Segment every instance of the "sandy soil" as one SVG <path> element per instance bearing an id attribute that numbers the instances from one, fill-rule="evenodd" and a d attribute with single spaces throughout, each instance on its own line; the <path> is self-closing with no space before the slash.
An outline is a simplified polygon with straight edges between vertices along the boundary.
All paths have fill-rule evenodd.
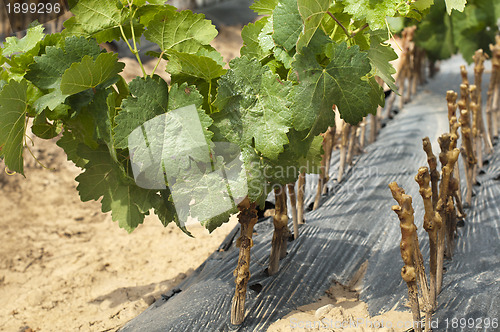
<path id="1" fill-rule="evenodd" d="M 336 332 L 334 331 L 357 332 L 361 331 L 370 332 L 401 332 L 409 330 L 412 326 L 412 316 L 410 312 L 406 312 L 390 311 L 381 315 L 371 317 L 368 312 L 367 304 L 359 300 L 359 293 L 344 286 L 339 284 L 334 284 L 317 302 L 297 308 L 297 309 L 271 325 L 267 332 L 279 332 L 294 331 L 298 332 L 321 331 Z"/>

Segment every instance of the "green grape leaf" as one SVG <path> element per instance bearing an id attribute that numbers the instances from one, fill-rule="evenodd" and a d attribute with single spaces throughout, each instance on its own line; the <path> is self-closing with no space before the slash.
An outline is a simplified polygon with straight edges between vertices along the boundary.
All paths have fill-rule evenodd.
<path id="1" fill-rule="evenodd" d="M 299 39 L 297 45 L 297 50 L 301 50 L 303 47 L 307 46 L 313 37 L 330 5 L 331 1 L 327 0 L 298 0 L 298 8 L 301 16 L 304 23 L 304 30 Z"/>
<path id="2" fill-rule="evenodd" d="M 258 0 L 253 3 L 249 8 L 251 9 L 259 15 L 272 15 L 273 10 L 274 10 L 277 5 L 279 0 Z"/>
<path id="3" fill-rule="evenodd" d="M 422 13 L 428 9 L 434 4 L 434 0 L 418 0 L 416 1 L 411 3 L 411 7 L 416 9 L 420 12 Z"/>
<path id="4" fill-rule="evenodd" d="M 209 57 L 186 53 L 178 52 L 174 50 L 169 50 L 170 60 L 167 66 L 167 71 L 174 75 L 179 75 L 179 74 L 197 77 L 202 79 L 208 82 L 221 76 L 227 71 L 221 65 L 211 58 Z"/>
<path id="5" fill-rule="evenodd" d="M 148 28 L 144 35 L 146 39 L 157 44 L 163 52 L 172 49 L 180 52 L 189 53 L 196 53 L 203 45 L 207 45 L 217 36 L 217 31 L 210 21 L 205 19 L 204 14 L 194 14 L 190 11 L 172 12 L 161 12 L 155 16 L 153 20 L 149 22 Z"/>
<path id="6" fill-rule="evenodd" d="M 26 130 L 25 125 L 26 113 L 28 108 L 27 99 L 27 85 L 26 81 L 17 82 L 13 80 L 6 84 L 0 92 L 0 142 L 1 152 L 4 157 L 5 163 L 10 170 L 24 175 L 23 160 L 23 141 Z"/>
<path id="7" fill-rule="evenodd" d="M 379 1 L 365 0 L 344 0 L 345 8 L 345 12 L 346 12 L 353 16 L 354 20 L 366 20 L 372 30 L 383 29 L 385 26 L 385 19 L 387 16 L 392 17 L 396 15 L 398 6 L 402 1 L 398 0 L 383 0 Z"/>
<path id="8" fill-rule="evenodd" d="M 82 143 L 71 131 L 64 130 L 62 135 L 60 139 L 55 143 L 64 150 L 67 156 L 68 160 L 73 162 L 77 167 L 84 168 L 88 161 L 88 160 L 79 155 L 77 151 L 78 145 Z"/>
<path id="9" fill-rule="evenodd" d="M 454 9 L 460 12 L 464 12 L 463 11 L 467 2 L 467 0 L 445 0 L 446 6 L 446 8 L 448 15 L 451 15 L 453 9 Z"/>
<path id="10" fill-rule="evenodd" d="M 270 160 L 266 160 L 265 165 L 266 182 L 269 184 L 276 185 L 276 184 L 285 185 L 289 183 L 293 183 L 297 180 L 299 173 L 299 168 L 298 161 L 296 156 L 290 149 L 288 144 L 280 155 L 278 160 L 274 161 Z M 272 190 L 268 184 L 266 191 Z"/>
<path id="11" fill-rule="evenodd" d="M 38 55 L 39 49 L 39 43 L 33 48 L 25 53 L 16 53 L 10 56 L 10 60 L 8 57 L 5 62 L 10 66 L 9 71 L 9 75 L 10 79 L 13 79 L 17 81 L 21 81 L 25 75 L 28 68 L 28 66 L 32 64 L 34 60 L 34 56 Z"/>
<path id="12" fill-rule="evenodd" d="M 193 237 L 193 235 L 189 232 L 185 226 L 180 223 L 172 198 L 171 193 L 168 187 L 165 189 L 159 191 L 159 195 L 154 195 L 152 201 L 154 212 L 158 217 L 163 225 L 166 226 L 171 222 L 174 221 L 179 228 L 188 236 Z"/>
<path id="13" fill-rule="evenodd" d="M 241 57 L 233 60 L 230 65 L 231 69 L 219 81 L 218 93 L 214 105 L 222 112 L 214 114 L 217 118 L 215 122 L 228 141 L 232 142 L 241 146 L 250 145 L 255 139 L 255 147 L 267 158 L 276 159 L 283 150 L 283 145 L 288 143 L 287 133 L 291 125 L 291 114 L 289 108 L 290 103 L 286 98 L 291 89 L 291 82 L 283 82 L 266 67 L 262 67 L 258 60 Z"/>
<path id="14" fill-rule="evenodd" d="M 65 71 L 61 79 L 61 91 L 63 94 L 70 95 L 78 93 L 101 84 L 114 77 L 124 69 L 124 63 L 118 62 L 118 54 L 114 53 L 100 53 L 95 60 L 90 56 L 84 56 L 80 62 L 72 64 L 70 68 Z"/>
<path id="15" fill-rule="evenodd" d="M 264 59 L 272 53 L 270 49 L 265 49 L 261 46 L 259 37 L 268 21 L 268 17 L 264 17 L 254 23 L 250 23 L 243 28 L 241 34 L 243 41 L 243 46 L 240 51 L 241 56 L 246 55 L 251 58 L 256 58 L 260 60 Z"/>
<path id="16" fill-rule="evenodd" d="M 52 124 L 48 122 L 44 111 L 36 116 L 33 122 L 31 129 L 34 134 L 39 137 L 45 139 L 50 139 L 56 137 L 60 133 L 61 129 L 60 124 L 56 122 L 52 123 Z"/>
<path id="17" fill-rule="evenodd" d="M 78 152 L 84 158 L 88 160 L 84 167 L 86 170 L 75 178 L 78 183 L 77 189 L 82 201 L 98 200 L 102 197 L 101 203 L 102 207 L 102 212 L 107 212 L 111 211 L 113 221 L 118 221 L 120 227 L 131 233 L 143 221 L 145 216 L 152 207 L 150 199 L 155 193 L 154 191 L 141 188 L 133 184 L 125 183 L 120 176 L 121 172 L 120 167 L 111 157 L 107 147 L 103 145 L 99 146 L 96 150 L 87 149 L 82 149 L 80 144 Z"/>
<path id="18" fill-rule="evenodd" d="M 394 50 L 390 45 L 382 44 L 382 38 L 380 38 L 381 35 L 386 36 L 385 32 L 384 30 L 380 30 L 378 35 L 376 31 L 370 35 L 370 44 L 371 46 L 367 52 L 368 53 L 368 57 L 372 66 L 375 70 L 375 75 L 379 76 L 393 91 L 398 91 L 397 87 L 395 84 L 395 80 L 392 75 L 396 73 L 396 70 L 390 62 L 397 59 L 398 57 Z"/>
<path id="19" fill-rule="evenodd" d="M 36 47 L 39 42 L 43 39 L 44 35 L 44 29 L 43 25 L 38 25 L 28 29 L 26 36 L 20 39 L 16 37 L 7 37 L 4 43 L 2 52 L 3 56 L 10 56 L 13 54 L 18 52 L 25 53 L 31 50 Z"/>
<path id="20" fill-rule="evenodd" d="M 289 51 L 295 47 L 304 27 L 297 3 L 297 0 L 280 0 L 273 12 L 273 27 L 274 31 L 273 38 L 276 44 L 283 47 L 285 50 Z"/>
<path id="21" fill-rule="evenodd" d="M 137 77 L 128 84 L 132 95 L 122 101 L 121 110 L 115 118 L 116 123 L 114 140 L 116 148 L 127 148 L 128 142 L 128 137 L 133 130 L 149 120 L 160 114 L 167 112 L 168 98 L 169 95 L 168 84 L 160 77 L 156 75 L 153 78 L 149 77 L 143 78 Z"/>
<path id="22" fill-rule="evenodd" d="M 106 42 L 114 40 L 119 40 L 122 36 L 120 29 L 121 25 L 128 38 L 131 30 L 128 10 L 119 8 L 116 1 L 84 0 L 80 0 L 72 7 L 71 11 L 75 16 L 63 22 L 66 29 L 62 32 L 67 35 L 82 36 L 88 37 L 89 36 L 96 38 L 98 43 Z M 140 36 L 143 28 L 134 23 L 134 32 L 137 39 Z"/>
<path id="23" fill-rule="evenodd" d="M 323 67 L 318 61 L 315 54 L 305 47 L 302 54 L 297 54 L 293 66 L 297 72 L 300 83 L 293 88 L 291 96 L 294 128 L 299 131 L 308 130 L 310 135 L 315 136 L 324 131 L 335 123 L 335 116 L 333 110 L 333 105 L 337 105 L 343 119 L 352 124 L 356 124 L 367 114 L 373 111 L 372 103 L 367 103 L 370 99 L 371 86 L 367 82 L 360 79 L 370 72 L 370 64 L 366 53 L 360 52 L 358 46 L 347 48 L 346 42 L 338 45 L 333 45 L 329 53 L 330 62 Z"/>
<path id="24" fill-rule="evenodd" d="M 388 17 L 387 20 L 388 25 L 391 32 L 394 34 L 401 32 L 404 29 L 405 25 L 405 18 L 403 17 Z"/>

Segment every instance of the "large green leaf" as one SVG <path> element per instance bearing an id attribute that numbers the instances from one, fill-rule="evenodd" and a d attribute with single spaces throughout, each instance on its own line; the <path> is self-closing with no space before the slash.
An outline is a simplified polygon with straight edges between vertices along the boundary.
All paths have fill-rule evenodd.
<path id="1" fill-rule="evenodd" d="M 207 45 L 217 36 L 217 31 L 210 21 L 205 19 L 204 14 L 194 14 L 190 11 L 177 12 L 161 12 L 155 16 L 153 20 L 149 22 L 148 28 L 144 35 L 148 40 L 157 44 L 163 52 L 172 49 L 180 52 L 189 53 L 196 53 L 203 45 Z"/>
<path id="2" fill-rule="evenodd" d="M 304 23 L 304 30 L 300 37 L 297 45 L 297 49 L 300 50 L 304 47 L 307 46 L 313 37 L 330 5 L 331 1 L 327 0 L 298 0 L 298 8 L 301 16 Z"/>
<path id="3" fill-rule="evenodd" d="M 289 107 L 290 103 L 287 98 L 291 88 L 290 82 L 283 82 L 266 67 L 262 66 L 256 59 L 250 59 L 245 56 L 233 60 L 230 65 L 231 69 L 219 81 L 218 94 L 214 104 L 222 111 L 214 115 L 216 124 L 227 140 L 242 147 L 253 144 L 251 140 L 255 140 L 255 148 L 265 156 L 271 159 L 276 159 L 283 150 L 283 145 L 288 143 L 287 133 L 291 126 L 291 113 Z"/>
<path id="4" fill-rule="evenodd" d="M 418 0 L 416 1 L 411 3 L 411 6 L 416 9 L 420 12 L 422 12 L 422 13 L 429 9 L 434 3 L 434 0 Z"/>
<path id="5" fill-rule="evenodd" d="M 315 53 L 311 52 L 308 48 L 304 48 L 302 54 L 297 54 L 293 66 L 297 73 L 300 83 L 294 87 L 290 97 L 293 102 L 292 108 L 294 128 L 299 131 L 308 130 L 310 135 L 315 136 L 324 131 L 335 123 L 335 115 L 333 111 L 333 105 L 337 105 L 342 118 L 352 124 L 356 124 L 367 114 L 374 111 L 371 101 L 371 85 L 365 80 L 361 79 L 370 72 L 371 67 L 366 53 L 359 51 L 359 47 L 355 46 L 349 48 L 343 43 L 338 45 L 332 44 L 329 54 L 330 62 L 323 66 L 319 63 Z"/>
<path id="6" fill-rule="evenodd" d="M 143 222 L 145 216 L 152 207 L 151 198 L 155 193 L 154 191 L 141 188 L 133 184 L 127 183 L 122 180 L 120 167 L 113 159 L 110 155 L 108 149 L 105 145 L 101 145 L 97 150 L 92 150 L 87 148 L 78 150 L 78 154 L 89 161 L 84 165 L 85 171 L 75 178 L 78 183 L 77 187 L 82 201 L 97 200 L 101 198 L 102 212 L 112 212 L 112 217 L 113 221 L 118 221 L 120 227 L 130 232 Z"/>
<path id="7" fill-rule="evenodd" d="M 125 65 L 124 63 L 118 62 L 118 54 L 114 53 L 100 53 L 95 60 L 92 57 L 87 55 L 82 58 L 81 62 L 74 63 L 62 75 L 60 88 L 63 94 L 70 95 L 81 92 L 90 88 L 94 88 L 98 85 L 103 83 L 115 77 L 118 73 L 122 71 Z"/>
<path id="8" fill-rule="evenodd" d="M 6 84 L 0 92 L 0 152 L 4 159 L 5 163 L 10 170 L 24 175 L 23 160 L 23 141 L 26 129 L 25 127 L 26 113 L 28 108 L 27 101 L 27 85 L 26 81 L 17 82 L 13 80 Z"/>
<path id="9" fill-rule="evenodd" d="M 297 0 L 280 0 L 273 12 L 273 26 L 274 32 L 273 37 L 276 44 L 282 46 L 285 50 L 289 51 L 296 46 L 298 39 L 304 28 L 301 16 L 299 10 Z"/>

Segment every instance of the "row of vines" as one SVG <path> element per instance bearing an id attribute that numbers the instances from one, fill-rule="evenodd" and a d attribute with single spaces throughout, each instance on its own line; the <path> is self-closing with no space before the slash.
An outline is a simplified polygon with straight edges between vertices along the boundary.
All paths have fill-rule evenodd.
<path id="1" fill-rule="evenodd" d="M 449 132 L 443 134 L 437 139 L 441 151 L 437 159 L 434 153 L 428 136 L 423 139 L 423 149 L 427 156 L 428 166 L 419 167 L 415 180 L 420 188 L 419 192 L 423 200 L 425 212 L 423 226 L 428 235 L 429 245 L 429 275 L 426 274 L 415 223 L 411 197 L 395 181 L 388 185 L 397 204 L 391 208 L 399 217 L 402 237 L 400 247 L 403 260 L 405 264 L 401 271 L 401 275 L 407 286 L 414 322 L 422 322 L 413 327 L 418 331 L 431 331 L 432 314 L 437 309 L 437 296 L 441 291 L 443 283 L 443 261 L 453 257 L 458 224 L 466 217 L 465 207 L 473 208 L 471 204 L 474 187 L 477 183 L 477 177 L 483 166 L 484 153 L 492 154 L 494 149 L 493 141 L 498 139 L 498 126 L 500 115 L 500 35 L 495 38 L 497 43 L 488 45 L 492 55 L 492 70 L 488 86 L 486 103 L 482 101 L 482 82 L 487 56 L 482 49 L 477 50 L 471 58 L 474 63 L 474 82 L 470 84 L 466 67 L 462 65 L 460 69 L 462 80 L 459 95 L 453 90 L 447 91 L 446 97 L 448 113 Z M 460 175 L 465 174 L 466 186 L 465 199 L 462 199 Z M 493 318 L 487 321 L 488 327 L 498 328 L 498 318 Z M 458 161 L 461 154 L 465 170 L 461 173 Z M 425 319 L 421 319 L 421 311 L 425 312 Z M 438 170 L 438 158 L 441 165 L 441 171 Z M 461 147 L 457 147 L 461 135 Z M 487 110 L 482 111 L 484 103 Z"/>

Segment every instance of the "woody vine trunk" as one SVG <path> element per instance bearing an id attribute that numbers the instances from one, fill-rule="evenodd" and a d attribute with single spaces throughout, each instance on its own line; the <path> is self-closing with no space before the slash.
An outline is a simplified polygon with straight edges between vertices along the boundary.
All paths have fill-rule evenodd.
<path id="1" fill-rule="evenodd" d="M 258 219 L 257 215 L 256 204 L 249 202 L 248 198 L 247 198 L 238 205 L 239 211 L 238 218 L 241 228 L 241 234 L 237 241 L 236 245 L 240 248 L 238 262 L 238 264 L 234 272 L 236 286 L 231 308 L 231 324 L 238 325 L 242 324 L 245 317 L 245 302 L 248 282 L 250 278 L 250 273 L 249 269 L 250 265 L 250 251 L 253 244 L 252 236 L 254 227 Z"/>

